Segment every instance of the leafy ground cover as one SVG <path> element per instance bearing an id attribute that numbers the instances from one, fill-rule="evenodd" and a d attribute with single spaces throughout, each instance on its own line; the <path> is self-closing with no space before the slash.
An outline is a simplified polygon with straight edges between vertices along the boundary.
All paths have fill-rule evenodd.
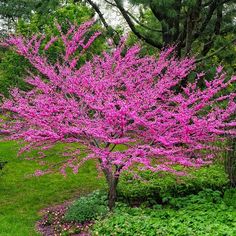
<path id="1" fill-rule="evenodd" d="M 132 208 L 122 204 L 116 207 L 115 211 L 106 218 L 102 220 L 98 220 L 94 226 L 93 231 L 93 235 L 123 235 L 130 236 L 134 235 L 139 236 L 144 236 L 146 235 L 153 236 L 157 235 L 162 236 L 170 236 L 168 235 L 178 236 L 236 236 L 236 209 L 232 206 L 226 204 L 220 191 L 204 190 L 195 195 L 190 195 L 186 197 L 172 198 L 167 206 L 163 207 L 162 205 L 154 205 L 153 208 Z"/>
<path id="2" fill-rule="evenodd" d="M 2 160 L 9 161 L 0 174 L 0 236 L 24 236 L 29 235 L 31 236 L 38 235 L 35 230 L 35 224 L 38 219 L 40 219 L 39 211 L 44 208 L 61 203 L 69 199 L 72 199 L 82 194 L 88 193 L 103 186 L 103 179 L 96 179 L 97 175 L 94 163 L 90 162 L 85 165 L 80 171 L 78 175 L 69 174 L 66 178 L 59 174 L 51 174 L 39 177 L 29 177 L 33 172 L 41 167 L 34 161 L 23 160 L 17 156 L 18 147 L 16 143 L 12 142 L 0 142 L 0 156 Z M 47 154 L 55 159 L 59 159 L 56 152 L 63 147 L 58 147 L 58 150 L 52 150 Z"/>
<path id="3" fill-rule="evenodd" d="M 227 188 L 227 177 L 224 173 L 222 166 L 218 165 L 214 165 L 189 172 L 189 176 L 181 177 L 177 177 L 170 174 L 160 175 L 156 173 L 143 172 L 139 174 L 139 179 L 128 173 L 122 177 L 119 188 L 119 201 L 113 213 L 107 214 L 107 200 L 105 192 L 94 192 L 86 196 L 81 197 L 71 204 L 67 205 L 62 205 L 56 208 L 49 209 L 40 223 L 41 232 L 48 236 L 53 232 L 63 235 L 72 235 L 83 232 L 87 235 L 136 235 L 140 236 L 151 235 L 195 236 L 200 235 L 222 235 L 235 236 L 236 214 L 235 202 L 236 190 Z M 130 207 L 132 205 L 136 207 Z"/>
<path id="4" fill-rule="evenodd" d="M 191 194 L 184 197 L 170 197 L 166 205 L 156 204 L 146 208 L 145 204 L 138 207 L 131 207 L 126 204 L 119 202 L 113 212 L 106 214 L 107 199 L 103 192 L 94 192 L 77 200 L 72 204 L 62 205 L 55 208 L 48 209 L 44 217 L 39 223 L 39 228 L 44 236 L 59 235 L 69 236 L 74 235 L 90 235 L 108 236 L 113 235 L 136 236 L 144 236 L 148 235 L 153 236 L 205 236 L 236 236 L 236 213 L 235 202 L 231 200 L 236 197 L 236 189 L 227 189 L 224 194 L 220 191 L 209 189 L 205 189 L 196 194 Z M 91 211 L 93 207 L 95 211 Z"/>

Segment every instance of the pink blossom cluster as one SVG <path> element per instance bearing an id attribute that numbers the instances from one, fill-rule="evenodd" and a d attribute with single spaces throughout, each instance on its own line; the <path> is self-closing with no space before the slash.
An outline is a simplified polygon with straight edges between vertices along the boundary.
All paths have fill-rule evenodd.
<path id="1" fill-rule="evenodd" d="M 99 159 L 99 169 L 108 168 L 115 176 L 137 163 L 139 168 L 154 171 L 164 171 L 175 172 L 173 166 L 177 165 L 198 167 L 210 163 L 213 157 L 212 151 L 219 150 L 215 144 L 217 140 L 223 140 L 225 136 L 236 136 L 236 126 L 235 115 L 236 111 L 235 92 L 225 93 L 227 87 L 236 82 L 236 76 L 228 80 L 221 67 L 218 68 L 214 79 L 205 82 L 206 89 L 199 89 L 197 80 L 204 80 L 204 73 L 198 74 L 194 83 L 189 83 L 180 90 L 176 89 L 195 67 L 194 60 L 189 58 L 179 59 L 173 55 L 174 47 L 163 50 L 160 54 L 158 59 L 153 56 L 140 56 L 140 46 L 136 45 L 127 49 L 124 42 L 114 49 L 95 57 L 78 68 L 77 63 L 81 55 L 101 33 L 96 33 L 87 40 L 85 36 L 93 22 L 88 22 L 79 27 L 73 26 L 65 35 L 58 25 L 61 37 L 53 37 L 46 45 L 44 50 L 48 49 L 56 40 L 62 40 L 65 51 L 55 64 L 49 63 L 45 54 L 40 52 L 40 46 L 44 37 L 34 37 L 30 39 L 18 36 L 12 36 L 4 44 L 12 47 L 21 55 L 28 59 L 38 73 L 28 75 L 27 82 L 33 86 L 32 91 L 24 92 L 14 88 L 11 99 L 5 99 L 1 107 L 9 118 L 0 122 L 3 128 L 11 133 L 10 139 L 22 139 L 28 143 L 25 149 L 37 148 L 44 149 L 58 142 L 71 143 L 81 143 L 90 153 L 82 160 L 76 152 L 60 166 L 62 174 L 69 165 L 76 173 L 81 164 L 90 159 Z M 83 50 L 78 52 L 79 47 Z"/>

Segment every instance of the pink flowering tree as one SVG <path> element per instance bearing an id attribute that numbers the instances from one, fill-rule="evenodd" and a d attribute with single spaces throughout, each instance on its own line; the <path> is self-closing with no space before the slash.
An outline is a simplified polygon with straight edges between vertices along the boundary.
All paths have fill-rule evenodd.
<path id="1" fill-rule="evenodd" d="M 180 165 L 186 167 L 199 167 L 205 164 L 209 164 L 213 158 L 212 151 L 217 150 L 216 141 L 223 139 L 225 135 L 236 136 L 236 121 L 232 119 L 232 115 L 236 113 L 235 93 L 226 94 L 222 92 L 236 80 L 236 76 L 227 80 L 222 68 L 218 68 L 214 79 L 209 82 L 205 81 L 206 88 L 202 90 L 197 87 L 198 80 L 204 78 L 204 73 L 198 74 L 194 83 L 190 83 L 179 92 L 175 90 L 195 67 L 194 60 L 189 58 L 179 59 L 173 56 L 173 48 L 166 49 L 161 52 L 158 59 L 152 56 L 139 57 L 140 47 L 136 45 L 127 50 L 123 40 L 117 48 L 112 48 L 100 56 L 95 56 L 79 68 L 77 64 L 81 56 L 92 43 L 101 33 L 97 32 L 88 39 L 86 33 L 93 22 L 87 22 L 79 27 L 73 26 L 64 34 L 58 25 L 61 37 L 51 39 L 45 46 L 44 37 L 35 36 L 30 39 L 19 36 L 11 36 L 3 45 L 13 47 L 15 51 L 27 58 L 35 69 L 31 72 L 26 80 L 33 87 L 31 91 L 26 92 L 15 89 L 11 91 L 12 99 L 5 99 L 1 107 L 8 119 L 1 120 L 2 129 L 9 132 L 11 139 L 25 140 L 27 144 L 23 151 L 36 148 L 44 150 L 50 146 L 59 142 L 68 143 L 78 143 L 89 152 L 85 158 L 79 156 L 77 149 L 71 156 L 66 156 L 59 169 L 63 174 L 69 166 L 76 174 L 83 163 L 91 159 L 97 159 L 98 169 L 104 174 L 108 185 L 109 207 L 113 209 L 116 198 L 116 189 L 121 172 L 134 166 L 140 170 L 163 171 L 178 173 L 173 166 Z M 57 40 L 61 40 L 64 45 L 64 52 L 55 64 L 50 64 L 47 59 L 45 51 Z M 44 52 L 39 51 L 44 44 Z M 37 171 L 38 176 L 44 172 Z"/>

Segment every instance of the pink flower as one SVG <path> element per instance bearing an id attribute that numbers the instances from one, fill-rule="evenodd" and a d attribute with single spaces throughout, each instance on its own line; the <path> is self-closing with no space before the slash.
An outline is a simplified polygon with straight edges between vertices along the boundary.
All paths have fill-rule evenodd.
<path id="1" fill-rule="evenodd" d="M 89 21 L 79 27 L 73 26 L 64 34 L 58 25 L 65 50 L 60 60 L 53 64 L 49 63 L 45 54 L 39 54 L 38 49 L 45 37 L 35 37 L 29 39 L 19 36 L 13 36 L 6 40 L 4 45 L 13 46 L 15 50 L 29 60 L 33 67 L 37 70 L 36 74 L 30 74 L 26 81 L 34 87 L 31 91 L 26 92 L 15 89 L 11 92 L 12 100 L 5 99 L 1 107 L 7 118 L 0 120 L 1 130 L 10 133 L 10 138 L 27 141 L 28 145 L 21 152 L 33 149 L 45 150 L 59 142 L 80 144 L 70 151 L 65 150 L 64 160 L 57 165 L 64 176 L 67 167 L 71 168 L 76 174 L 83 163 L 91 159 L 99 159 L 98 169 L 106 173 L 112 173 L 115 179 L 122 171 L 137 165 L 142 169 L 147 169 L 153 171 L 164 171 L 176 173 L 172 166 L 177 165 L 198 167 L 209 163 L 212 158 L 211 152 L 216 151 L 215 142 L 226 135 L 236 136 L 236 122 L 234 116 L 236 112 L 235 93 L 228 94 L 217 98 L 218 94 L 228 86 L 236 81 L 235 76 L 226 82 L 222 67 L 218 67 L 215 78 L 206 84 L 206 90 L 200 90 L 197 86 L 197 82 L 187 84 L 179 93 L 176 89 L 195 67 L 193 59 L 186 58 L 182 59 L 171 56 L 175 48 L 167 48 L 161 52 L 159 58 L 151 56 L 139 57 L 140 45 L 136 45 L 124 51 L 126 38 L 122 38 L 120 45 L 109 52 L 105 52 L 100 56 L 95 56 L 77 69 L 79 58 L 101 33 L 96 31 L 88 40 L 86 33 L 94 22 Z M 47 50 L 58 38 L 53 36 L 43 50 Z M 196 76 L 196 80 L 204 78 L 205 73 L 201 72 Z M 219 102 L 226 102 L 226 108 L 218 106 Z M 39 170 L 35 172 L 36 177 L 45 173 Z M 78 149 L 82 149 L 79 157 Z"/>

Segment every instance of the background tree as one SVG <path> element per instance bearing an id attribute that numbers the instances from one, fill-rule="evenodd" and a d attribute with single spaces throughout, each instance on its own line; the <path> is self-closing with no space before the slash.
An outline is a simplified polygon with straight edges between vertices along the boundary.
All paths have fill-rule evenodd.
<path id="1" fill-rule="evenodd" d="M 65 1 L 57 0 L 6 0 L 1 0 L 0 3 L 0 17 L 2 21 L 2 24 L 6 26 L 6 30 L 14 29 L 19 19 L 29 20 L 32 15 L 36 12 L 43 15 L 44 14 L 48 14 L 54 11 L 58 6 L 64 2 Z"/>
<path id="2" fill-rule="evenodd" d="M 2 128 L 10 134 L 10 139 L 22 139 L 29 144 L 21 150 L 37 149 L 44 150 L 57 142 L 81 144 L 71 153 L 65 153 L 65 160 L 53 166 L 59 166 L 61 172 L 65 175 L 67 167 L 71 167 L 76 174 L 83 163 L 90 159 L 98 160 L 98 169 L 104 173 L 109 189 L 108 197 L 110 210 L 115 206 L 117 184 L 122 171 L 129 169 L 133 166 L 141 170 L 164 171 L 182 174 L 175 169 L 176 165 L 187 167 L 199 167 L 210 162 L 213 157 L 210 151 L 217 151 L 216 140 L 224 140 L 220 135 L 236 136 L 236 123 L 232 116 L 236 112 L 235 93 L 220 95 L 226 88 L 236 81 L 236 77 L 227 80 L 221 66 L 218 68 L 214 80 L 205 83 L 206 88 L 202 90 L 198 88 L 197 82 L 187 84 L 182 93 L 176 93 L 175 88 L 194 68 L 194 60 L 188 58 L 180 59 L 171 56 L 174 48 L 167 49 L 161 53 L 159 59 L 152 56 L 139 57 L 140 48 L 137 44 L 124 52 L 124 42 L 120 43 L 119 47 L 111 48 L 110 52 L 103 52 L 101 56 L 97 56 L 78 67 L 80 58 L 101 33 L 96 31 L 89 39 L 86 33 L 93 23 L 92 21 L 82 24 L 78 30 L 73 24 L 68 32 L 63 32 L 62 27 L 57 26 L 61 36 L 52 38 L 44 44 L 41 36 L 27 38 L 20 36 L 14 36 L 5 41 L 4 46 L 12 46 L 17 53 L 25 57 L 35 69 L 27 78 L 27 82 L 34 87 L 30 92 L 24 92 L 16 89 L 11 92 L 12 99 L 4 101 L 2 108 L 6 116 L 10 118 L 1 121 Z M 46 52 L 58 39 L 62 42 L 65 50 L 55 63 L 48 59 Z M 81 148 L 87 149 L 88 155 L 84 157 L 77 157 Z M 203 77 L 202 73 L 197 75 L 196 81 Z M 41 175 L 44 171 L 37 171 L 35 175 Z M 44 48 L 43 52 L 39 51 L 42 43 Z"/>
<path id="3" fill-rule="evenodd" d="M 236 6 L 234 0 L 214 0 L 210 1 L 206 0 L 191 0 L 187 1 L 175 0 L 168 0 L 164 1 L 156 0 L 129 0 L 129 2 L 136 5 L 139 7 L 140 13 L 138 17 L 124 7 L 124 0 L 104 0 L 110 7 L 118 9 L 133 33 L 140 39 L 152 46 L 160 49 L 168 45 L 177 44 L 177 49 L 179 56 L 185 56 L 192 52 L 195 56 L 197 47 L 197 54 L 205 56 L 214 45 L 221 35 L 223 37 L 228 36 L 227 41 L 232 43 L 236 41 L 235 32 L 235 12 Z M 89 0 L 88 2 L 93 8 L 92 0 Z"/>
<path id="4" fill-rule="evenodd" d="M 29 16 L 20 18 L 19 17 L 15 26 L 14 25 L 14 30 L 17 34 L 21 34 L 28 37 L 32 36 L 34 34 L 44 33 L 49 39 L 52 35 L 56 35 L 58 32 L 55 24 L 57 22 L 62 26 L 63 30 L 67 30 L 70 25 L 69 21 L 79 25 L 84 22 L 94 17 L 94 11 L 90 8 L 88 8 L 85 4 L 79 3 L 75 4 L 71 3 L 68 3 L 63 6 L 59 7 L 55 9 L 48 6 L 47 7 L 52 10 L 47 12 L 43 14 L 39 11 L 33 13 Z M 27 73 L 27 70 L 32 66 L 24 58 L 13 51 L 8 49 L 0 48 L 0 93 L 7 95 L 10 87 L 14 87 L 16 86 L 21 89 L 26 90 L 30 88 L 28 84 L 23 81 L 23 79 Z M 100 37 L 92 46 L 89 50 L 89 52 L 84 56 L 83 61 L 87 60 L 90 57 L 94 54 L 99 54 L 102 50 L 104 46 L 104 42 L 105 38 Z M 62 51 L 62 44 L 56 43 L 47 51 L 48 55 L 52 60 L 56 60 L 58 56 Z M 91 30 L 91 34 L 99 28 L 101 28 L 99 24 L 95 24 Z"/>

